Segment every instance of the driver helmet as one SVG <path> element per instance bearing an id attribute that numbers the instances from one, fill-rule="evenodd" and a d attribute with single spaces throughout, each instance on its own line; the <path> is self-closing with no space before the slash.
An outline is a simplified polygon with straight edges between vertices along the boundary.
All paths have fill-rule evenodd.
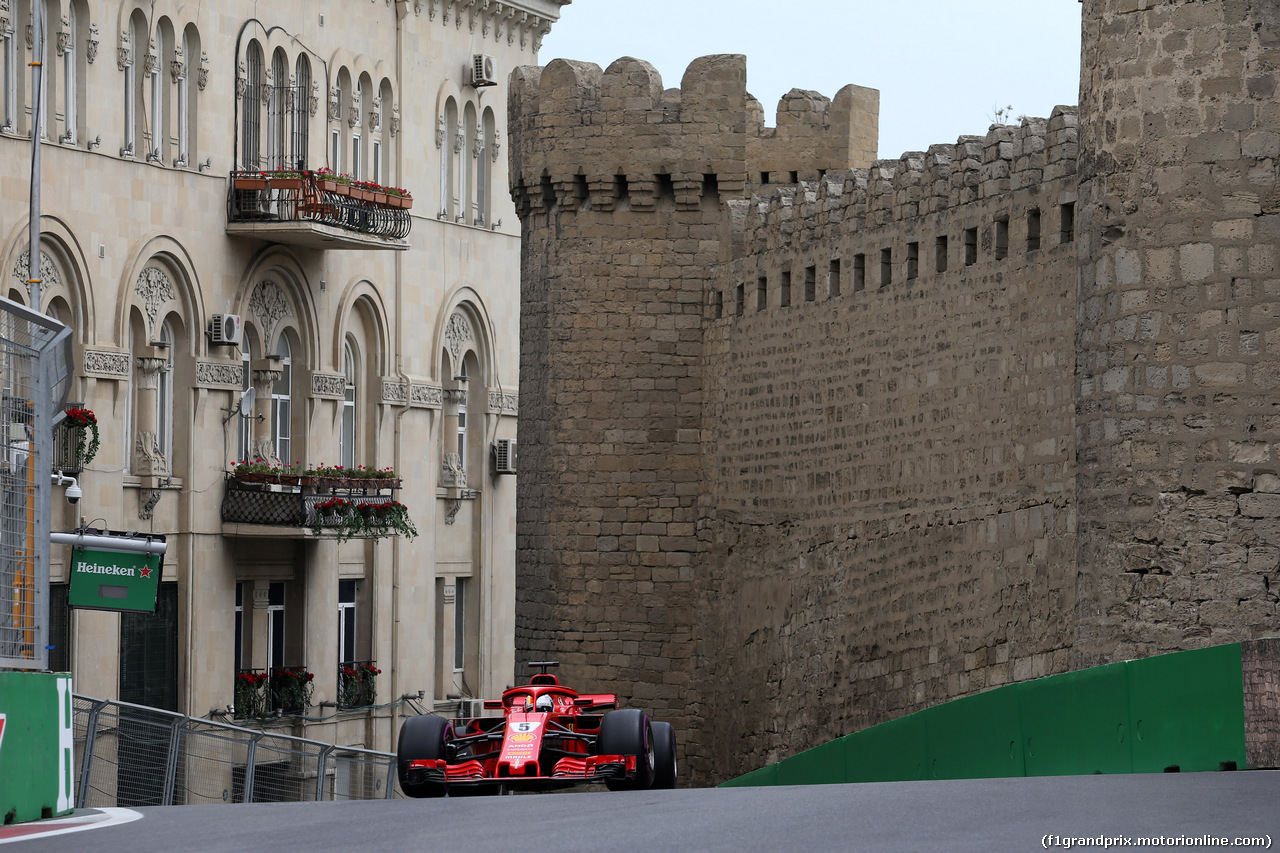
<path id="1" fill-rule="evenodd" d="M 536 698 L 535 708 L 537 712 L 549 712 L 553 711 L 553 700 L 551 694 L 542 694 Z"/>

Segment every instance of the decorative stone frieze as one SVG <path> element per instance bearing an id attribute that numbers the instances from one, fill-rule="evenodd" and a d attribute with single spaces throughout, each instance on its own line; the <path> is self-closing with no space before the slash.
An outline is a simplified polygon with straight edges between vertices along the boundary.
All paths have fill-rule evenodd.
<path id="1" fill-rule="evenodd" d="M 242 363 L 224 362 L 198 361 L 196 367 L 196 380 L 198 386 L 209 388 L 227 388 L 242 389 L 244 385 L 244 369 Z"/>
<path id="2" fill-rule="evenodd" d="M 334 374 L 318 372 L 313 372 L 311 382 L 311 395 L 320 398 L 340 400 L 345 397 L 346 379 L 342 374 Z"/>
<path id="3" fill-rule="evenodd" d="M 84 350 L 82 364 L 82 371 L 87 376 L 108 379 L 128 379 L 131 372 L 131 359 L 129 353 L 98 350 Z"/>

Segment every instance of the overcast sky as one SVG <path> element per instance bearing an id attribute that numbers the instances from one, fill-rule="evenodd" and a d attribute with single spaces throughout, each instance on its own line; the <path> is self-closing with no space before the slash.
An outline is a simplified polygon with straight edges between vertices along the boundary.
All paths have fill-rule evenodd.
<path id="1" fill-rule="evenodd" d="M 811 89 L 831 97 L 847 82 L 880 90 L 880 157 L 895 159 L 903 152 L 955 141 L 959 135 L 986 133 L 995 109 L 1011 106 L 1013 115 L 1049 116 L 1054 106 L 1078 103 L 1081 4 L 1076 0 L 753 0 L 572 0 L 542 45 L 538 60 L 543 65 L 558 57 L 590 61 L 604 68 L 620 56 L 635 56 L 657 67 L 667 88 L 678 87 L 687 65 L 698 56 L 720 53 L 746 54 L 748 90 L 764 105 L 767 123 L 773 126 L 777 102 L 791 88 Z"/>

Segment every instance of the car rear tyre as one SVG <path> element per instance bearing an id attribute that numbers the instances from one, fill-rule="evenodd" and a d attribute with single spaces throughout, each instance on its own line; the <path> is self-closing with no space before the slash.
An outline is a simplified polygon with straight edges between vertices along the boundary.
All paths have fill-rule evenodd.
<path id="1" fill-rule="evenodd" d="M 401 728 L 397 748 L 398 773 L 401 789 L 408 797 L 419 798 L 442 797 L 447 793 L 447 786 L 442 783 L 433 782 L 411 783 L 406 781 L 409 763 L 418 760 L 438 760 L 445 757 L 445 743 L 448 733 L 449 725 L 447 719 L 430 715 L 420 715 L 406 719 Z"/>
<path id="2" fill-rule="evenodd" d="M 652 787 L 658 789 L 674 789 L 676 785 L 677 773 L 676 744 L 673 726 L 669 723 L 654 721 L 651 726 L 653 736 L 654 772 Z"/>
<path id="3" fill-rule="evenodd" d="M 611 780 L 606 783 L 609 790 L 639 790 L 649 788 L 653 782 L 655 757 L 653 732 L 647 715 L 637 709 L 626 709 L 607 712 L 601 721 L 597 743 L 597 754 L 635 756 L 637 769 L 633 779 Z"/>

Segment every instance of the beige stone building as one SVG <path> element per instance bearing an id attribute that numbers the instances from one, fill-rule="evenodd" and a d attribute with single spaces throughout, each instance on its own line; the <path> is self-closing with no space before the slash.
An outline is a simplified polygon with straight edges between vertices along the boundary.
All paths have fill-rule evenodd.
<path id="1" fill-rule="evenodd" d="M 67 609 L 68 554 L 53 553 L 53 666 L 74 672 L 76 692 L 205 715 L 231 715 L 237 671 L 305 667 L 314 677 L 311 707 L 267 725 L 330 742 L 391 749 L 408 694 L 445 707 L 500 691 L 513 673 L 515 477 L 498 474 L 489 448 L 516 438 L 519 226 L 506 189 L 506 80 L 511 67 L 529 63 L 566 0 L 229 0 L 212 4 L 118 0 L 44 0 L 47 22 L 40 308 L 74 327 L 75 377 L 72 396 L 98 416 L 102 447 L 78 475 L 85 497 L 72 509 L 55 488 L 53 529 L 68 530 L 79 524 L 167 534 L 169 544 L 155 616 Z M 31 116 L 31 0 L 0 0 L 3 85 L 0 124 L 0 248 L 9 297 L 28 304 L 26 235 Z M 394 468 L 400 489 L 311 495 L 301 484 L 249 485 L 228 479 L 236 461 L 258 457 L 288 465 Z M 338 540 L 330 530 L 313 531 L 316 502 L 334 497 L 403 504 L 419 535 Z M 411 211 L 391 199 L 321 185 L 314 173 L 321 169 L 412 193 Z M 360 661 L 378 667 L 374 694 L 354 703 L 340 695 L 339 666 Z M 274 173 L 265 186 L 236 185 L 235 173 Z M 251 387 L 257 402 L 239 410 Z"/>

